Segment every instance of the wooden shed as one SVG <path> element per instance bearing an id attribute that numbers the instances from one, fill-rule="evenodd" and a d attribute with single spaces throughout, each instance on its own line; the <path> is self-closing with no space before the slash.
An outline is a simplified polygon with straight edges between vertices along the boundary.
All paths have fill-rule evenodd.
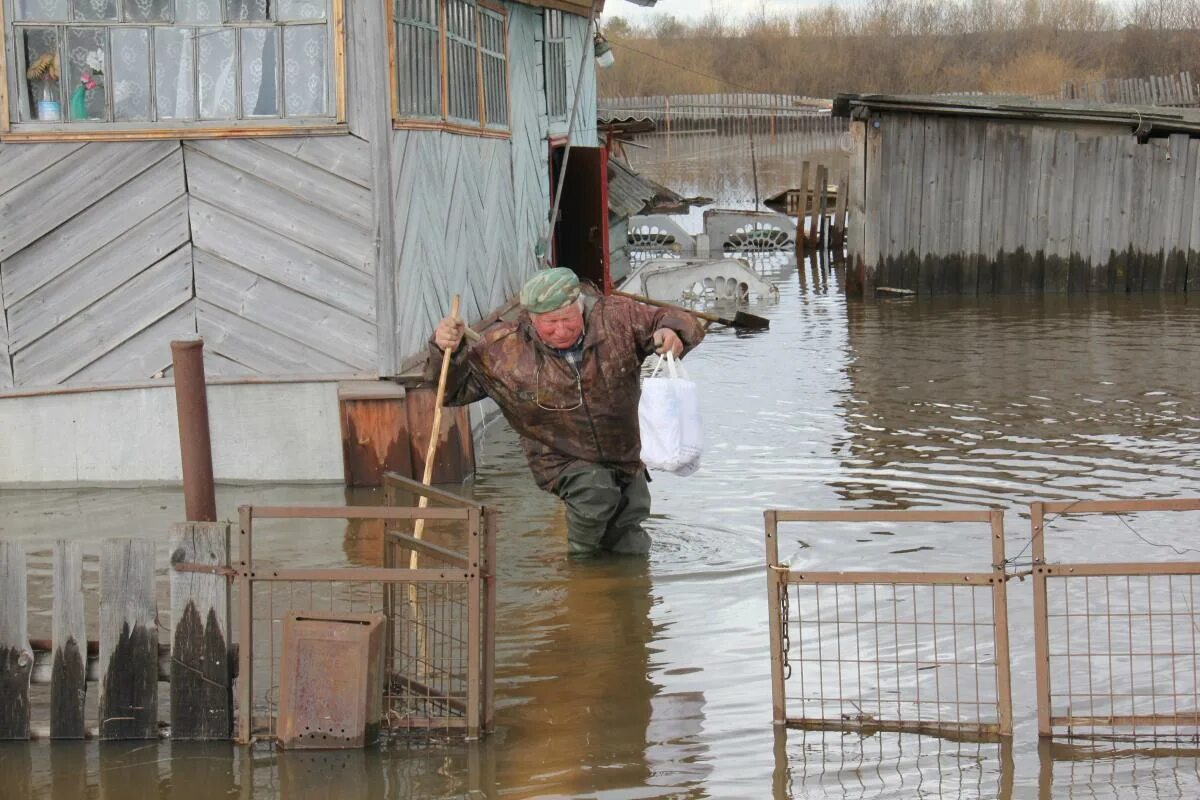
<path id="1" fill-rule="evenodd" d="M 1200 110 L 1034 101 L 1022 98 L 860 95 L 841 95 L 835 100 L 834 113 L 851 118 L 852 145 L 848 292 L 873 296 L 879 289 L 896 289 L 920 295 L 1018 293 L 1181 292 L 1200 287 L 1200 222 L 1196 222 L 1200 158 Z"/>
<path id="2" fill-rule="evenodd" d="M 218 479 L 334 479 L 343 476 L 337 398 L 339 383 L 397 377 L 423 357 L 427 336 L 458 293 L 467 319 L 479 320 L 511 298 L 536 265 L 550 210 L 552 177 L 578 97 L 563 209 L 555 239 L 557 257 L 591 278 L 603 279 L 605 251 L 587 231 L 604 220 L 605 151 L 597 145 L 592 17 L 600 0 L 0 0 L 0 470 L 0 483 L 178 479 L 168 340 L 200 334 L 206 342 Z"/>

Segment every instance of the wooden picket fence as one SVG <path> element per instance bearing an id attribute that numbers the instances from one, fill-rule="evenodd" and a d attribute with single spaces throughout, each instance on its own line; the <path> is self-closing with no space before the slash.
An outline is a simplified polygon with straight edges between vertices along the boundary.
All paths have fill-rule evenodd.
<path id="1" fill-rule="evenodd" d="M 78 541 L 57 540 L 53 546 L 52 638 L 30 641 L 28 629 L 27 547 L 23 541 L 0 541 L 0 740 L 99 738 L 103 740 L 154 739 L 167 730 L 159 715 L 159 683 L 170 683 L 169 733 L 174 740 L 228 740 L 233 730 L 233 685 L 237 660 L 229 643 L 229 523 L 185 523 L 172 526 L 170 588 L 173 632 L 169 646 L 159 643 L 154 540 L 123 538 L 104 540 L 100 554 L 98 641 L 86 637 L 83 550 Z M 35 723 L 31 712 L 30 685 L 50 686 L 49 727 Z M 89 683 L 99 684 L 98 725 L 88 726 L 86 704 Z"/>

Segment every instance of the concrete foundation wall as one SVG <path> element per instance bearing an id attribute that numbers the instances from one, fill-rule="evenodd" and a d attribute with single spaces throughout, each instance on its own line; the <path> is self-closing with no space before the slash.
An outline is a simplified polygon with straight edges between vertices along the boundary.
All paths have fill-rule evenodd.
<path id="1" fill-rule="evenodd" d="M 181 472 L 174 387 L 166 386 L 0 398 L 0 485 L 180 482 Z M 343 481 L 343 467 L 336 381 L 307 383 L 219 384 L 208 386 L 215 478 L 220 481 L 288 482 L 295 481 Z"/>

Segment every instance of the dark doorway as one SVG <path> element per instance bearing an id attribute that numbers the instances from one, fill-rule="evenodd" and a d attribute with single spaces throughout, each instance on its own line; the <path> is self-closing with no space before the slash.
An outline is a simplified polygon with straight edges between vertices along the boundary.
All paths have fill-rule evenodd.
<path id="1" fill-rule="evenodd" d="M 582 280 L 589 281 L 606 294 L 612 290 L 609 262 L 607 152 L 605 148 L 572 146 L 569 155 L 558 219 L 554 232 L 552 258 L 555 265 L 571 267 Z M 554 196 L 555 184 L 561 168 L 565 146 L 551 145 L 551 203 Z"/>

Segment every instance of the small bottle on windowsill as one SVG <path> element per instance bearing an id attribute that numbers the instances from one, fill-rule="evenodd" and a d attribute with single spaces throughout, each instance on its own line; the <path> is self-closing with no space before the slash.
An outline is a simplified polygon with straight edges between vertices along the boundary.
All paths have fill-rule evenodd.
<path id="1" fill-rule="evenodd" d="M 36 118 L 40 121 L 61 121 L 62 115 L 60 102 L 56 96 L 54 81 L 41 81 L 41 92 L 36 104 Z"/>

